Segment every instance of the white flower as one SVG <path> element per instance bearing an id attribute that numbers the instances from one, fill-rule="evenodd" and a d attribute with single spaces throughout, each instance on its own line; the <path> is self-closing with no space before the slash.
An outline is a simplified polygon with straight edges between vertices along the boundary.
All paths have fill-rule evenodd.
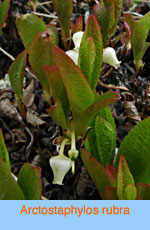
<path id="1" fill-rule="evenodd" d="M 120 63 L 122 62 L 118 61 L 118 60 L 116 56 L 116 54 L 115 50 L 111 47 L 106 47 L 108 48 L 103 49 L 103 62 L 112 66 L 116 69 L 120 67 Z"/>
<path id="2" fill-rule="evenodd" d="M 76 66 L 78 63 L 79 50 L 81 42 L 84 32 L 80 31 L 81 32 L 77 32 L 73 35 L 73 39 L 72 37 L 75 46 L 73 50 L 70 50 L 65 53 L 75 62 Z"/>
<path id="3" fill-rule="evenodd" d="M 52 169 L 54 175 L 53 184 L 63 185 L 62 181 L 63 181 L 64 178 L 67 173 L 71 168 L 72 167 L 72 163 L 71 159 L 67 157 L 62 154 L 57 156 L 51 157 L 49 162 Z"/>
<path id="4" fill-rule="evenodd" d="M 75 33 L 72 38 L 75 45 L 74 49 L 72 50 L 67 51 L 66 54 L 74 61 L 76 65 L 78 65 L 78 61 L 79 53 L 80 46 L 84 32 L 80 31 L 80 32 Z M 103 62 L 112 66 L 116 69 L 118 69 L 120 67 L 120 63 L 122 63 L 117 59 L 115 50 L 111 47 L 106 47 L 108 48 L 103 49 Z"/>

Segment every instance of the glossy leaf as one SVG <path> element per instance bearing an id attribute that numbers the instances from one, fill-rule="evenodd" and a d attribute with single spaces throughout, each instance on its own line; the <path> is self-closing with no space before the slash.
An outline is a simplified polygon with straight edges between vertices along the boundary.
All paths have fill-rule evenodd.
<path id="1" fill-rule="evenodd" d="M 137 199 L 140 200 L 150 200 L 150 184 L 148 184 L 138 183 L 137 186 L 137 194 L 138 192 Z"/>
<path id="2" fill-rule="evenodd" d="M 21 15 L 17 18 L 16 25 L 20 36 L 27 51 L 29 51 L 30 46 L 32 41 L 40 32 L 44 32 L 46 27 L 42 20 L 41 20 L 36 16 L 32 14 L 27 14 L 25 15 Z"/>
<path id="3" fill-rule="evenodd" d="M 9 78 L 13 89 L 18 97 L 18 98 L 23 99 L 23 84 L 24 74 L 27 63 L 27 53 L 25 49 L 21 54 L 19 54 L 15 60 L 11 65 L 9 71 Z"/>
<path id="4" fill-rule="evenodd" d="M 105 169 L 96 159 L 91 156 L 90 155 L 86 150 L 82 149 L 80 150 L 82 161 L 83 159 L 84 164 L 86 167 L 92 179 L 95 184 L 100 195 L 103 200 L 104 198 L 104 192 L 106 188 L 110 186 L 110 185 Z"/>
<path id="5" fill-rule="evenodd" d="M 150 183 L 150 140 L 150 118 L 149 118 L 142 121 L 131 130 L 130 132 L 124 139 L 120 146 L 117 157 L 116 165 L 118 165 L 118 163 L 120 155 L 123 155 L 125 158 L 132 174 L 136 183 Z"/>
<path id="6" fill-rule="evenodd" d="M 70 38 L 70 23 L 69 23 L 73 10 L 73 1 L 71 0 L 63 1 L 65 0 L 52 0 L 53 3 L 57 14 L 59 18 L 59 22 L 61 27 L 62 32 L 62 36 L 64 43 L 65 47 L 66 45 L 65 46 L 66 43 L 68 38 Z"/>
<path id="7" fill-rule="evenodd" d="M 4 140 L 1 128 L 0 131 L 0 156 L 6 164 L 9 169 L 11 169 L 9 157 L 9 154 L 6 146 Z"/>
<path id="8" fill-rule="evenodd" d="M 106 48 L 107 46 L 108 33 L 109 29 L 108 20 L 107 12 L 105 6 L 100 4 L 95 4 L 93 8 L 94 13 L 99 24 L 101 29 L 101 31 L 103 42 L 103 47 Z"/>
<path id="9" fill-rule="evenodd" d="M 79 54 L 79 65 L 81 69 L 86 77 L 93 91 L 94 90 L 95 91 L 100 74 L 102 62 L 102 51 L 103 49 L 102 38 L 99 25 L 98 24 L 95 17 L 93 15 L 89 16 L 89 17 L 87 22 L 85 31 L 81 42 Z"/>
<path id="10" fill-rule="evenodd" d="M 117 194 L 120 200 L 125 200 L 123 199 L 127 198 L 127 195 L 125 195 L 125 191 L 126 187 L 130 184 L 134 185 L 134 180 L 132 175 L 129 169 L 125 159 L 123 156 L 120 156 L 120 159 L 118 168 L 117 185 Z"/>
<path id="11" fill-rule="evenodd" d="M 0 6 L 0 32 L 1 32 L 4 22 L 7 16 L 8 11 L 10 6 L 10 0 L 4 0 Z"/>
<path id="12" fill-rule="evenodd" d="M 24 194 L 26 200 L 40 200 L 41 198 L 41 170 L 37 167 L 33 167 L 28 163 L 27 163 L 23 165 L 20 171 L 18 176 L 18 180 L 17 182 L 20 187 L 22 190 Z"/>
<path id="13" fill-rule="evenodd" d="M 78 66 L 76 66 L 72 60 L 59 48 L 55 46 L 53 52 L 56 65 L 59 70 L 66 89 L 71 108 L 73 116 L 73 119 L 77 125 L 78 124 L 82 118 L 82 116 L 85 110 L 92 104 L 94 100 L 94 96 L 92 91 L 86 79 L 81 71 Z"/>
<path id="14" fill-rule="evenodd" d="M 6 164 L 5 164 L 1 158 L 0 159 L 0 200 L 24 200 L 25 198 L 23 193 L 19 186 L 17 184 L 15 180 L 12 176 L 10 171 Z"/>
<path id="15" fill-rule="evenodd" d="M 107 187 L 104 192 L 104 199 L 107 200 L 118 200 L 117 193 L 117 191 L 115 187 Z"/>
<path id="16" fill-rule="evenodd" d="M 47 65 L 53 65 L 54 63 L 53 57 L 52 54 L 53 44 L 51 41 L 49 34 L 46 32 L 41 32 L 36 36 L 32 42 L 29 52 L 29 61 L 32 68 L 32 70 L 41 83 L 44 89 L 49 96 L 50 98 L 51 94 L 51 91 L 47 77 L 44 70 L 44 66 Z"/>

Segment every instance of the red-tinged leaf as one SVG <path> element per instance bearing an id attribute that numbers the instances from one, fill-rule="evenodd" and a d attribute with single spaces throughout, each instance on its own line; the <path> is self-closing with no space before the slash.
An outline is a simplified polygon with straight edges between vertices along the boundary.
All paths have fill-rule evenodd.
<path id="1" fill-rule="evenodd" d="M 104 192 L 104 200 L 118 200 L 117 191 L 118 190 L 114 187 L 107 187 Z"/>
<path id="2" fill-rule="evenodd" d="M 27 163 L 23 165 L 19 173 L 17 182 L 19 186 L 22 190 L 24 194 L 26 200 L 40 200 L 41 198 L 41 194 L 42 190 L 41 185 L 41 170 L 40 168 L 31 166 L 29 163 Z"/>
<path id="3" fill-rule="evenodd" d="M 75 26 L 75 32 L 82 31 L 83 31 L 83 16 L 79 16 L 76 21 Z"/>
<path id="4" fill-rule="evenodd" d="M 113 26 L 114 27 L 116 21 L 115 14 L 115 5 L 114 0 L 103 0 L 104 2 L 107 13 L 108 21 L 109 32 L 109 36 L 112 36 L 114 32 Z"/>
<path id="5" fill-rule="evenodd" d="M 89 17 L 87 22 L 85 31 L 81 42 L 79 54 L 79 65 L 81 69 L 86 77 L 93 91 L 94 90 L 95 91 L 100 74 L 102 62 L 102 53 L 103 49 L 102 38 L 99 25 L 98 24 L 96 19 L 93 15 L 89 16 Z"/>
<path id="6" fill-rule="evenodd" d="M 36 75 L 37 79 L 38 78 L 49 97 L 51 96 L 51 91 L 47 77 L 44 70 L 44 66 L 47 65 L 53 65 L 54 63 L 53 57 L 52 54 L 53 44 L 51 41 L 49 34 L 46 32 L 41 32 L 36 36 L 32 42 L 29 52 L 29 61 L 33 71 Z"/>
<path id="7" fill-rule="evenodd" d="M 5 164 L 1 158 L 0 159 L 0 200 L 24 200 L 25 198 L 23 193 L 19 186 L 18 186 L 9 169 L 6 164 Z"/>
<path id="8" fill-rule="evenodd" d="M 46 27 L 46 33 L 47 31 L 50 36 L 50 38 L 54 45 L 58 45 L 59 40 L 58 42 L 59 38 L 58 40 L 58 32 L 56 27 L 52 24 L 48 24 Z"/>
<path id="9" fill-rule="evenodd" d="M 59 18 L 59 22 L 61 27 L 62 32 L 62 36 L 64 43 L 64 44 L 66 48 L 66 43 L 68 38 L 70 38 L 70 20 L 73 10 L 73 1 L 71 0 L 63 1 L 65 0 L 52 0 L 53 3 L 57 14 Z"/>
<path id="10" fill-rule="evenodd" d="M 56 47 L 54 47 L 53 53 L 56 65 L 59 70 L 66 89 L 72 112 L 73 115 L 73 119 L 76 124 L 76 128 L 79 129 L 78 123 L 83 119 L 82 116 L 85 110 L 92 104 L 94 100 L 94 96 L 92 91 L 85 77 L 81 71 L 78 66 L 76 66 L 69 56 L 64 53 L 60 48 Z"/>
<path id="11" fill-rule="evenodd" d="M 105 6 L 100 4 L 95 4 L 93 8 L 94 13 L 99 24 L 101 29 L 101 31 L 103 42 L 103 47 L 106 48 L 107 46 L 108 33 L 109 29 L 108 20 L 107 12 Z"/>
<path id="12" fill-rule="evenodd" d="M 148 184 L 138 183 L 137 186 L 137 200 L 150 200 L 150 184 Z"/>
<path id="13" fill-rule="evenodd" d="M 136 200 L 137 196 L 137 191 L 136 186 L 132 184 L 128 184 L 125 188 L 124 193 L 124 200 Z"/>
<path id="14" fill-rule="evenodd" d="M 104 94 L 100 97 L 99 96 L 99 100 L 100 101 L 96 102 L 86 109 L 86 110 L 83 115 L 81 122 L 80 129 L 79 128 L 78 133 L 82 136 L 83 136 L 86 130 L 91 123 L 94 118 L 99 112 L 100 110 L 109 105 L 119 100 L 120 98 L 120 97 L 117 93 L 113 92 L 108 92 Z"/>
<path id="15" fill-rule="evenodd" d="M 48 79 L 49 84 L 51 87 L 52 95 L 56 104 L 58 98 L 62 106 L 64 114 L 65 114 L 66 120 L 67 121 L 68 121 L 69 115 L 69 103 L 65 87 L 58 69 L 56 66 L 44 66 L 44 69 Z"/>
<path id="16" fill-rule="evenodd" d="M 84 164 L 88 171 L 92 179 L 95 184 L 100 195 L 103 200 L 104 198 L 104 193 L 105 189 L 109 186 L 111 186 L 108 179 L 105 169 L 96 159 L 91 156 L 90 155 L 85 149 L 81 149 L 80 151 L 82 160 L 83 160 Z"/>
<path id="17" fill-rule="evenodd" d="M 142 121 L 131 130 L 120 145 L 116 161 L 116 165 L 117 167 L 120 155 L 123 155 L 125 158 L 132 174 L 136 183 L 150 183 L 150 140 L 150 118 L 147 118 Z"/>
<path id="18" fill-rule="evenodd" d="M 11 65 L 9 71 L 9 77 L 12 87 L 19 99 L 23 100 L 23 84 L 24 74 L 27 63 L 27 53 L 25 49 L 21 54 L 19 54 L 15 60 Z"/>
<path id="19" fill-rule="evenodd" d="M 10 0 L 7 0 L 3 1 L 3 2 L 0 7 L 0 32 L 1 32 L 4 22 L 7 16 L 8 11 L 10 6 Z"/>
<path id="20" fill-rule="evenodd" d="M 29 51 L 30 46 L 32 41 L 40 32 L 44 32 L 46 27 L 42 20 L 41 20 L 36 16 L 32 14 L 27 14 L 25 15 L 21 15 L 17 18 L 16 23 L 17 28 L 20 36 L 22 40 L 27 51 Z"/>
<path id="21" fill-rule="evenodd" d="M 11 170 L 10 162 L 9 158 L 9 154 L 6 146 L 4 140 L 1 128 L 0 130 L 0 156 L 6 164 L 9 169 Z"/>
<path id="22" fill-rule="evenodd" d="M 57 123 L 64 129 L 67 128 L 68 120 L 67 120 L 65 115 L 64 110 L 61 103 L 60 104 L 60 100 L 58 99 L 55 105 L 52 106 L 48 109 L 47 110 L 48 113 L 56 122 Z"/>
<path id="23" fill-rule="evenodd" d="M 76 31 L 75 24 L 70 20 L 70 22 L 69 20 L 70 25 L 73 35 Z"/>
<path id="24" fill-rule="evenodd" d="M 124 200 L 125 198 L 124 194 L 125 190 L 126 187 L 130 184 L 135 185 L 134 182 L 133 176 L 132 175 L 129 169 L 125 159 L 123 156 L 120 156 L 119 166 L 118 168 L 117 185 L 117 194 L 120 200 Z"/>
<path id="25" fill-rule="evenodd" d="M 117 183 L 117 173 L 118 173 L 116 169 L 112 166 L 107 164 L 106 167 L 106 172 L 108 176 L 108 178 L 112 187 L 116 187 Z"/>
<path id="26" fill-rule="evenodd" d="M 114 132 L 113 128 L 110 123 L 101 117 L 99 116 L 97 116 L 95 122 L 95 130 L 96 142 L 98 153 L 98 160 L 105 168 L 106 164 L 113 164 L 113 160 L 112 153 L 114 156 L 114 151 L 113 153 L 114 147 Z"/>

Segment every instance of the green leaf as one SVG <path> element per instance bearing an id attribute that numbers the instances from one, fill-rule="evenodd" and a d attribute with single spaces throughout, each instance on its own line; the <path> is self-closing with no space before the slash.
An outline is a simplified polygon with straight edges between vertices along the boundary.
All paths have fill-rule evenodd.
<path id="1" fill-rule="evenodd" d="M 103 95 L 99 97 L 99 101 L 97 103 L 97 101 L 89 107 L 87 108 L 83 114 L 83 116 L 81 122 L 80 129 L 77 131 L 80 133 L 81 137 L 87 128 L 91 123 L 94 118 L 99 112 L 100 110 L 109 105 L 119 100 L 120 99 L 119 95 L 112 91 L 113 92 L 108 92 L 103 94 Z"/>
<path id="2" fill-rule="evenodd" d="M 148 184 L 138 183 L 137 186 L 137 192 L 138 194 L 137 199 L 140 200 L 150 200 L 150 184 Z"/>
<path id="3" fill-rule="evenodd" d="M 140 20 L 141 25 L 142 24 L 146 31 L 147 34 L 147 36 L 150 29 L 150 12 L 149 12 L 143 16 Z"/>
<path id="4" fill-rule="evenodd" d="M 113 135 L 114 139 L 113 142 L 112 157 L 111 161 L 115 161 L 114 160 L 116 149 L 116 134 L 117 136 L 116 131 L 116 127 L 114 119 L 112 115 L 112 113 L 109 107 L 105 107 L 104 109 L 100 110 L 100 113 L 99 111 L 98 115 L 103 118 L 107 121 L 109 122 L 113 129 Z"/>
<path id="5" fill-rule="evenodd" d="M 25 49 L 21 54 L 19 54 L 15 60 L 11 65 L 9 71 L 9 77 L 12 87 L 16 94 L 20 99 L 23 99 L 23 84 L 24 74 L 27 63 L 27 53 Z"/>
<path id="6" fill-rule="evenodd" d="M 108 177 L 106 173 L 105 169 L 96 159 L 91 156 L 90 155 L 86 150 L 82 149 L 80 150 L 82 161 L 83 159 L 84 164 L 88 171 L 92 179 L 95 184 L 100 195 L 103 200 L 104 198 L 104 193 L 105 189 L 109 186 L 111 186 L 109 182 Z"/>
<path id="7" fill-rule="evenodd" d="M 0 159 L 0 200 L 24 200 L 25 198 L 23 193 L 19 186 L 17 184 L 15 180 L 12 176 L 10 171 L 6 164 L 3 162 L 1 158 Z"/>
<path id="8" fill-rule="evenodd" d="M 54 63 L 53 57 L 52 54 L 53 44 L 51 41 L 49 34 L 46 32 L 41 32 L 36 36 L 32 42 L 29 52 L 29 61 L 32 68 L 32 70 L 36 76 L 38 78 L 44 89 L 49 96 L 50 98 L 51 94 L 51 89 L 46 75 L 44 70 L 44 66 L 47 65 L 53 65 Z"/>
<path id="9" fill-rule="evenodd" d="M 137 190 L 135 186 L 136 185 L 131 184 L 128 184 L 125 189 L 124 194 L 124 199 L 127 200 L 135 200 L 137 196 Z"/>
<path id="10" fill-rule="evenodd" d="M 130 187 L 126 190 L 126 194 L 125 195 L 125 190 L 128 185 L 130 184 L 135 185 L 134 182 L 133 176 L 132 175 L 130 171 L 126 162 L 125 158 L 121 155 L 120 158 L 118 170 L 117 183 L 117 194 L 120 200 L 125 200 L 123 199 L 127 198 L 127 194 L 128 190 Z"/>
<path id="11" fill-rule="evenodd" d="M 117 191 L 115 187 L 107 187 L 104 192 L 104 200 L 118 200 L 117 193 Z"/>
<path id="12" fill-rule="evenodd" d="M 111 124 L 104 119 L 99 116 L 96 117 L 95 126 L 95 130 L 96 140 L 95 140 L 97 145 L 98 153 L 98 160 L 105 168 L 106 164 L 113 164 L 112 157 L 113 152 L 114 136 L 113 128 L 112 128 Z"/>
<path id="13" fill-rule="evenodd" d="M 73 4 L 72 0 L 66 0 L 68 1 L 60 0 L 52 0 L 53 3 L 57 14 L 59 18 L 59 22 L 61 27 L 62 32 L 62 36 L 64 43 L 64 44 L 66 48 L 66 43 L 68 38 L 70 38 L 70 23 L 69 23 L 73 10 Z"/>
<path id="14" fill-rule="evenodd" d="M 4 22 L 7 16 L 8 11 L 10 6 L 10 0 L 7 0 L 3 1 L 0 7 L 0 32 L 1 32 Z"/>
<path id="15" fill-rule="evenodd" d="M 85 110 L 92 104 L 94 100 L 94 96 L 92 91 L 85 77 L 81 71 L 78 66 L 76 66 L 69 56 L 64 53 L 60 48 L 56 47 L 54 47 L 53 53 L 56 65 L 59 70 L 60 73 L 65 86 L 73 116 L 73 119 L 76 124 L 76 125 L 77 130 L 79 127 L 78 123 L 83 119 L 82 116 Z"/>
<path id="16" fill-rule="evenodd" d="M 55 105 L 52 106 L 48 109 L 47 110 L 48 114 L 57 122 L 55 123 L 58 123 L 62 128 L 63 129 L 67 128 L 68 120 L 67 120 L 65 115 L 64 110 L 61 103 L 60 104 L 60 100 L 58 99 Z"/>
<path id="17" fill-rule="evenodd" d="M 33 167 L 28 163 L 27 163 L 23 165 L 19 173 L 18 180 L 17 182 L 20 187 L 22 190 L 25 196 L 25 199 L 28 200 L 40 200 L 41 198 L 41 178 L 40 180 L 41 174 L 41 170 L 37 167 Z"/>
<path id="18" fill-rule="evenodd" d="M 147 15 L 143 16 L 143 19 L 139 21 L 135 21 L 133 17 L 129 14 L 125 13 L 124 16 L 125 20 L 130 27 L 132 32 L 131 41 L 132 48 L 133 52 L 136 69 L 138 71 L 139 69 L 142 65 L 142 59 L 146 50 L 147 46 L 146 41 L 147 35 L 148 37 L 148 32 L 150 28 L 150 24 L 148 18 L 149 20 L 149 14 L 145 14 Z"/>
<path id="19" fill-rule="evenodd" d="M 117 25 L 119 21 L 122 10 L 123 4 L 123 0 L 113 0 L 113 1 L 115 5 L 115 23 L 113 27 L 112 32 L 114 34 L 116 30 Z"/>
<path id="20" fill-rule="evenodd" d="M 109 35 L 110 36 L 112 36 L 114 32 L 113 26 L 114 27 L 116 21 L 115 14 L 115 5 L 114 0 L 103 0 L 104 2 L 105 7 L 107 12 L 108 21 Z"/>
<path id="21" fill-rule="evenodd" d="M 102 38 L 99 25 L 98 24 L 95 17 L 93 15 L 89 16 L 89 17 L 87 22 L 85 31 L 81 42 L 79 54 L 79 65 L 84 74 L 88 81 L 93 91 L 94 90 L 95 91 L 100 74 L 102 62 L 102 53 L 103 49 Z"/>
<path id="22" fill-rule="evenodd" d="M 58 45 L 59 40 L 58 39 L 58 32 L 56 27 L 52 24 L 48 24 L 46 27 L 46 30 L 50 36 L 50 38 L 52 42 L 54 45 Z"/>
<path id="23" fill-rule="evenodd" d="M 106 48 L 107 46 L 108 33 L 109 29 L 108 22 L 107 12 L 105 6 L 100 4 L 95 4 L 93 8 L 94 13 L 99 24 L 101 29 L 101 31 L 103 42 L 103 47 Z"/>
<path id="24" fill-rule="evenodd" d="M 9 158 L 9 154 L 6 146 L 4 140 L 1 128 L 0 130 L 0 156 L 6 164 L 9 169 L 11 170 L 10 162 Z"/>
<path id="25" fill-rule="evenodd" d="M 131 130 L 129 134 L 125 137 L 119 149 L 117 157 L 116 165 L 118 165 L 118 163 L 120 155 L 123 155 L 125 158 L 132 174 L 136 183 L 150 183 L 150 140 L 150 118 L 149 118 L 142 121 Z"/>
<path id="26" fill-rule="evenodd" d="M 36 16 L 32 14 L 28 14 L 24 15 L 21 15 L 17 18 L 16 25 L 20 36 L 27 51 L 29 51 L 30 46 L 32 41 L 40 32 L 44 32 L 46 28 L 46 26 L 43 22 L 42 20 L 41 20 Z"/>

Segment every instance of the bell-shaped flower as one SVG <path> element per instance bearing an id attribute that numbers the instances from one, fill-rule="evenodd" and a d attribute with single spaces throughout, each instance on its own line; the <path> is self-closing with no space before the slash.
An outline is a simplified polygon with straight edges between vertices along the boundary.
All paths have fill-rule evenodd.
<path id="1" fill-rule="evenodd" d="M 80 31 L 81 32 L 76 32 L 73 36 L 72 38 L 75 46 L 73 50 L 70 50 L 65 53 L 75 62 L 76 66 L 78 63 L 79 50 L 81 42 L 84 32 Z"/>
<path id="2" fill-rule="evenodd" d="M 120 63 L 122 62 L 118 61 L 118 60 L 116 56 L 116 54 L 115 50 L 111 47 L 106 47 L 108 48 L 103 49 L 103 62 L 112 66 L 116 69 L 117 69 L 120 67 Z"/>
<path id="3" fill-rule="evenodd" d="M 71 159 L 62 154 L 60 154 L 60 155 L 52 157 L 51 157 L 49 162 L 53 172 L 54 177 L 53 182 L 53 184 L 63 185 L 63 183 L 62 183 L 64 178 L 67 173 L 71 168 L 72 167 L 72 163 Z"/>

